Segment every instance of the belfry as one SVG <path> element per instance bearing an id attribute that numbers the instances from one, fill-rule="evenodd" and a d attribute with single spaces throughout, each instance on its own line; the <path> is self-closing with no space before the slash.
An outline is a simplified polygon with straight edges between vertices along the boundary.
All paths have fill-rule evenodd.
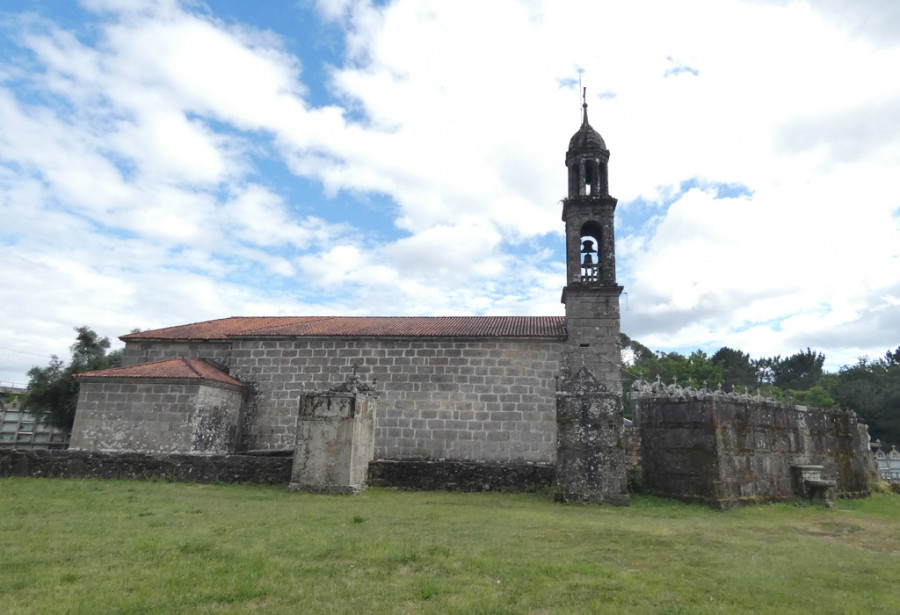
<path id="1" fill-rule="evenodd" d="M 582 364 L 612 391 L 621 391 L 619 336 L 620 330 L 619 298 L 623 288 L 616 283 L 614 216 L 617 200 L 608 194 L 608 162 L 610 154 L 601 135 L 589 125 L 585 101 L 582 125 L 570 140 L 565 162 L 568 170 L 568 195 L 563 201 L 562 219 L 565 223 L 567 278 L 561 297 L 566 309 L 567 351 L 571 371 L 576 371 Z"/>

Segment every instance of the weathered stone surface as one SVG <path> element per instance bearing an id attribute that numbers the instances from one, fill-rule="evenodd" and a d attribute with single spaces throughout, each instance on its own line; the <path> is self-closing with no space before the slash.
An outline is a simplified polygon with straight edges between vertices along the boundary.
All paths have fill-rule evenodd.
<path id="1" fill-rule="evenodd" d="M 648 491 L 672 497 L 705 501 L 725 508 L 747 502 L 794 500 L 798 495 L 791 466 L 822 465 L 821 479 L 825 481 L 835 480 L 838 497 L 867 496 L 872 473 L 867 432 L 853 413 L 828 411 L 780 404 L 757 397 L 660 386 L 654 390 L 648 385 L 632 394 L 642 445 L 643 488 Z"/>
<path id="2" fill-rule="evenodd" d="M 326 493 L 357 493 L 366 487 L 367 468 L 374 455 L 374 428 L 376 412 L 377 395 L 369 386 L 362 390 L 357 386 L 349 387 L 344 382 L 333 390 L 306 394 L 301 399 L 297 423 L 296 445 L 290 489 Z"/>
<path id="3" fill-rule="evenodd" d="M 296 413 L 300 397 L 307 392 L 328 389 L 354 364 L 361 376 L 376 381 L 381 396 L 375 427 L 375 455 L 379 458 L 424 458 L 505 463 L 553 463 L 556 449 L 555 392 L 564 343 L 556 339 L 493 339 L 413 338 L 323 339 L 319 338 L 243 339 L 204 342 L 128 341 L 125 348 L 126 365 L 187 355 L 221 363 L 250 390 L 245 402 L 238 450 L 294 448 Z"/>
<path id="4" fill-rule="evenodd" d="M 834 491 L 837 485 L 836 481 L 823 479 L 820 475 L 825 466 L 817 465 L 795 465 L 791 468 L 792 487 L 798 496 L 831 508 Z"/>
<path id="5" fill-rule="evenodd" d="M 102 478 L 107 479 L 162 479 L 183 482 L 211 483 L 215 482 L 234 483 L 287 484 L 290 478 L 292 459 L 288 457 L 269 457 L 238 455 L 196 455 L 121 453 L 78 451 L 9 450 L 0 452 L 0 477 Z"/>
<path id="6" fill-rule="evenodd" d="M 412 490 L 442 490 L 472 492 L 487 491 L 504 491 L 517 492 L 549 488 L 553 482 L 554 466 L 547 464 L 511 463 L 499 464 L 443 460 L 382 460 L 374 460 L 369 465 L 368 483 L 372 486 Z"/>
<path id="7" fill-rule="evenodd" d="M 557 394 L 557 420 L 558 440 L 554 495 L 557 501 L 572 501 L 629 505 L 627 488 L 622 401 L 619 395 L 610 391 L 583 366 L 566 384 L 566 390 Z"/>
<path id="8" fill-rule="evenodd" d="M 99 451 L 200 454 L 220 455 L 234 452 L 237 444 L 244 390 L 237 387 L 190 381 L 161 381 L 123 378 L 101 382 L 93 381 L 80 383 L 78 406 L 69 449 Z"/>

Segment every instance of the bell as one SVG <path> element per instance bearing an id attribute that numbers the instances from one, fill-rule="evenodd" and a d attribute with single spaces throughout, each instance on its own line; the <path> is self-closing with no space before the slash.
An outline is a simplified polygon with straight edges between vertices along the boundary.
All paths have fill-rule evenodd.
<path id="1" fill-rule="evenodd" d="M 591 253 L 586 253 L 583 260 L 582 265 L 582 266 L 586 268 L 591 267 L 594 265 L 592 255 Z"/>
<path id="2" fill-rule="evenodd" d="M 582 246 L 581 253 L 586 254 L 595 252 L 593 245 L 593 240 L 583 240 Z"/>

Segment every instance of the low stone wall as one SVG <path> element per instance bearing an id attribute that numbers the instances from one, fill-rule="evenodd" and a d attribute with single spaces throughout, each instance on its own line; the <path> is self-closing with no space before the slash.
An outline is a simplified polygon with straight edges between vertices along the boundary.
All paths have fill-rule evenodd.
<path id="1" fill-rule="evenodd" d="M 289 484 L 294 456 L 226 455 L 203 456 L 194 455 L 119 453 L 103 453 L 83 451 L 10 450 L 0 452 L 0 478 L 19 477 L 133 479 L 137 480 L 160 479 L 182 482 L 227 483 Z M 554 475 L 554 466 L 550 464 L 486 464 L 474 462 L 377 460 L 369 463 L 368 482 L 370 486 L 417 490 L 496 491 L 519 492 L 551 487 Z"/>
<path id="2" fill-rule="evenodd" d="M 519 463 L 493 464 L 457 461 L 405 460 L 375 460 L 368 465 L 368 485 L 376 487 L 384 487 L 408 490 L 442 490 L 472 492 L 485 491 L 497 491 L 518 492 L 549 488 L 553 483 L 555 468 L 553 464 L 535 464 Z"/>
<path id="3" fill-rule="evenodd" d="M 209 456 L 166 454 L 157 455 L 133 453 L 105 453 L 70 450 L 58 451 L 36 450 L 10 450 L 0 452 L 0 477 L 96 478 L 113 479 L 162 479 L 183 482 L 211 483 L 216 482 L 233 483 L 286 484 L 290 481 L 292 457 L 288 456 L 279 457 L 244 455 L 213 455 Z"/>
<path id="4" fill-rule="evenodd" d="M 866 429 L 851 412 L 837 412 L 782 404 L 763 398 L 655 384 L 638 383 L 632 393 L 636 423 L 640 430 L 644 490 L 666 496 L 705 501 L 725 508 L 747 502 L 792 500 L 798 497 L 791 480 L 792 465 L 823 465 L 822 478 L 836 481 L 836 494 L 840 497 L 868 496 L 872 470 Z"/>

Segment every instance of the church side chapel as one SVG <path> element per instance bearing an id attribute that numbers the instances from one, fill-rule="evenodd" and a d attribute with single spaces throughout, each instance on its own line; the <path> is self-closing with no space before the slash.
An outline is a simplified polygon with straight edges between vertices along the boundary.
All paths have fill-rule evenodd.
<path id="1" fill-rule="evenodd" d="M 589 125 L 585 101 L 582 125 L 570 140 L 565 162 L 568 173 L 568 195 L 563 201 L 567 270 L 562 296 L 565 317 L 233 317 L 124 335 L 124 367 L 81 374 L 79 398 L 70 449 L 91 451 L 210 455 L 259 454 L 294 454 L 293 487 L 330 491 L 354 491 L 366 486 L 365 466 L 379 463 L 380 484 L 408 485 L 407 468 L 446 473 L 448 464 L 491 467 L 522 476 L 551 473 L 556 499 L 627 504 L 623 435 L 619 340 L 619 297 L 623 288 L 616 283 L 614 236 L 615 199 L 608 194 L 608 151 L 602 137 Z"/>

